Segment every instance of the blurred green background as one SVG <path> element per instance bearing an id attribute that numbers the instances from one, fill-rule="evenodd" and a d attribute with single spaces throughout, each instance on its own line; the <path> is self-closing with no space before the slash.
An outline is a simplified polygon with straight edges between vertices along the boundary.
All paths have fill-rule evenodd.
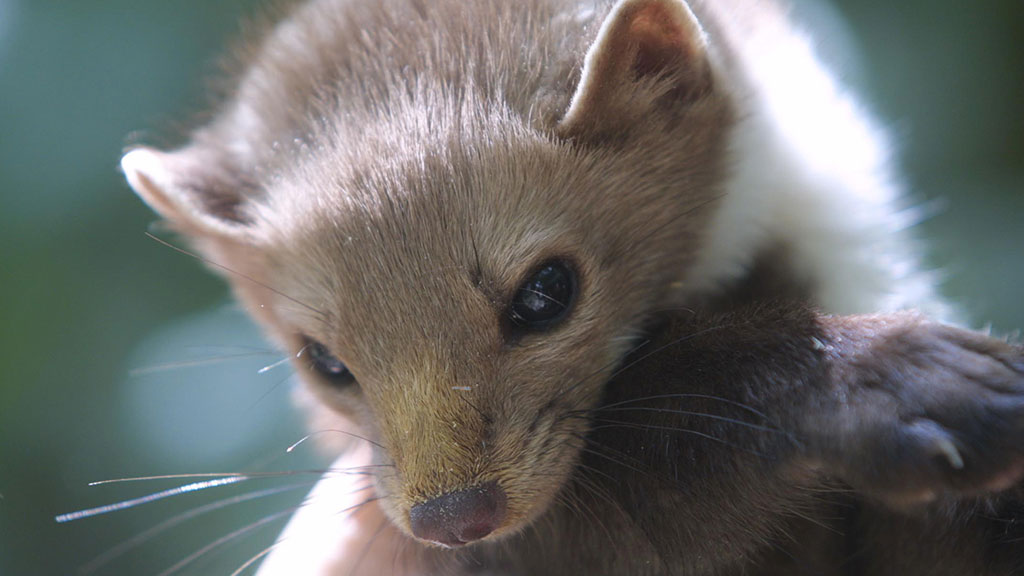
<path id="1" fill-rule="evenodd" d="M 87 487 L 89 481 L 133 475 L 228 471 L 278 457 L 277 468 L 302 468 L 314 460 L 308 452 L 283 456 L 284 448 L 301 436 L 301 424 L 289 405 L 289 368 L 257 372 L 277 360 L 227 297 L 225 287 L 194 262 L 143 236 L 153 216 L 128 190 L 116 168 L 122 147 L 131 142 L 171 144 L 204 108 L 203 83 L 214 69 L 211 63 L 258 1 L 0 0 L 0 575 L 71 574 L 101 552 L 194 505 L 273 485 L 267 482 L 188 495 L 135 509 L 58 526 L 53 515 L 134 497 L 182 483 L 164 482 Z M 832 4 L 801 2 L 799 15 L 821 38 L 821 49 L 895 135 L 912 198 L 939 208 L 920 230 L 930 245 L 929 262 L 947 272 L 946 294 L 963 305 L 977 325 L 991 322 L 1001 332 L 1024 326 L 1024 111 L 1024 4 L 1017 0 L 990 0 L 968 3 L 946 0 L 846 0 Z M 311 476 L 292 476 L 276 484 L 300 484 L 294 491 L 207 515 L 165 532 L 96 573 L 100 574 L 158 574 L 220 536 L 299 501 Z M 227 574 L 273 539 L 281 520 L 236 539 L 181 571 L 190 574 Z"/>

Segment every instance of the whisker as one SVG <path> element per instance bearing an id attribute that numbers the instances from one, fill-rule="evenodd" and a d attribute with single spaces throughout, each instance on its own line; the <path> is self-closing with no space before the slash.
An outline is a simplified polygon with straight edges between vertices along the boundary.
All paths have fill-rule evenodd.
<path id="1" fill-rule="evenodd" d="M 80 568 L 79 573 L 86 576 L 92 573 L 141 545 L 149 541 L 157 535 L 196 517 L 237 504 L 267 497 L 315 485 L 315 481 L 298 484 L 265 489 L 227 498 L 186 511 L 161 522 L 123 542 L 94 558 Z"/>
<path id="2" fill-rule="evenodd" d="M 808 493 L 826 495 L 826 496 L 836 494 L 855 494 L 856 490 L 850 488 L 832 484 L 828 484 L 820 486 L 807 486 L 795 483 L 794 488 Z"/>
<path id="3" fill-rule="evenodd" d="M 618 412 L 639 411 L 661 413 L 667 413 L 701 417 L 735 424 L 761 431 L 776 433 L 784 433 L 784 431 L 776 428 L 755 424 L 740 420 L 714 414 L 699 412 L 662 408 L 648 407 L 618 407 L 620 408 L 604 409 L 600 412 Z"/>
<path id="4" fill-rule="evenodd" d="M 282 384 L 286 382 L 297 375 L 294 372 L 280 380 L 264 392 L 248 409 L 250 411 L 262 402 Z M 256 373 L 259 375 L 267 372 L 283 364 L 285 364 L 292 358 L 286 355 L 284 358 L 268 366 L 262 368 Z M 306 344 L 295 354 L 295 358 L 300 358 L 311 344 Z"/>
<path id="5" fill-rule="evenodd" d="M 718 396 L 694 393 L 675 393 L 671 394 L 663 394 L 629 399 L 609 404 L 586 411 L 598 411 L 643 401 L 669 399 L 679 399 L 688 398 L 713 400 L 729 404 L 745 410 L 766 420 L 770 418 L 764 413 L 752 407 L 741 402 Z"/>
<path id="6" fill-rule="evenodd" d="M 189 344 L 182 347 L 191 350 L 238 350 L 257 355 L 277 355 L 279 351 L 268 347 L 247 345 L 209 344 Z"/>
<path id="7" fill-rule="evenodd" d="M 279 360 L 261 368 L 257 372 L 257 374 L 263 374 L 280 366 L 290 361 L 291 357 L 290 356 L 286 356 Z"/>
<path id="8" fill-rule="evenodd" d="M 283 384 L 296 376 L 296 374 L 292 373 L 281 379 L 268 389 L 255 401 L 247 408 L 247 412 L 251 412 L 254 409 Z"/>
<path id="9" fill-rule="evenodd" d="M 608 380 L 612 379 L 619 375 L 631 367 L 657 353 L 670 347 L 713 331 L 730 327 L 730 325 L 721 325 L 712 327 L 689 334 L 662 345 L 631 361 L 622 366 L 609 375 Z M 621 358 L 616 360 L 603 366 L 577 382 L 564 391 L 557 394 L 555 398 L 561 398 L 610 366 L 621 361 Z M 645 340 L 639 344 L 625 354 L 624 357 L 633 353 L 650 343 L 650 340 Z"/>
<path id="10" fill-rule="evenodd" d="M 653 355 L 664 350 L 681 343 L 714 331 L 732 327 L 732 325 L 720 325 L 711 327 L 680 337 L 658 347 L 627 363 L 618 369 L 609 376 L 609 381 L 638 363 L 649 358 Z"/>
<path id="11" fill-rule="evenodd" d="M 288 539 L 287 538 L 276 541 L 248 559 L 231 573 L 230 576 L 237 576 L 243 572 L 252 565 L 262 558 L 266 556 L 281 545 L 286 543 Z M 380 498 L 371 498 L 338 512 L 340 514 L 361 507 Z M 349 493 L 354 494 L 373 487 L 368 485 L 354 490 Z M 308 502 L 304 502 L 300 507 L 308 505 Z"/>
<path id="12" fill-rule="evenodd" d="M 281 545 L 284 541 L 278 541 L 271 545 L 266 547 L 258 553 L 251 557 L 232 572 L 229 576 L 238 576 L 248 568 L 258 561 L 266 556 Z"/>
<path id="13" fill-rule="evenodd" d="M 406 555 L 411 540 L 407 538 L 401 538 L 399 541 L 399 545 L 394 548 L 395 552 L 393 556 L 391 572 L 392 576 L 399 574 L 404 574 L 409 572 L 408 567 L 408 558 Z M 398 562 L 401 558 L 403 571 L 401 572 L 398 571 Z"/>
<path id="14" fill-rule="evenodd" d="M 352 568 L 349 574 L 351 576 L 355 574 L 373 545 L 387 526 L 388 522 L 387 518 L 384 518 L 374 533 L 374 534 L 367 543 L 360 554 L 358 560 Z"/>
<path id="15" fill-rule="evenodd" d="M 316 308 L 294 298 L 272 287 L 249 276 L 189 251 L 174 245 L 156 236 L 152 233 L 147 231 L 145 235 L 155 241 L 175 251 L 196 259 L 208 265 L 224 270 L 241 278 L 245 279 L 313 312 L 321 317 L 326 317 L 323 311 Z"/>
<path id="16" fill-rule="evenodd" d="M 159 573 L 159 576 L 169 576 L 179 571 L 206 554 L 227 543 L 245 534 L 282 518 L 298 510 L 302 506 L 293 506 L 281 511 L 271 514 L 245 526 L 220 537 L 190 554 L 170 567 Z"/>
<path id="17" fill-rule="evenodd" d="M 54 518 L 57 523 L 64 523 L 126 509 L 183 494 L 237 483 L 249 479 L 249 477 L 236 475 L 205 481 L 188 484 L 174 488 L 153 493 L 148 495 L 111 504 L 59 515 Z"/>
<path id="18" fill-rule="evenodd" d="M 695 430 L 685 428 L 625 422 L 607 419 L 596 418 L 595 421 L 604 422 L 604 425 L 596 426 L 591 430 L 595 430 L 620 427 L 641 430 L 658 430 L 683 433 L 693 435 L 713 441 L 735 449 L 753 454 L 764 459 L 765 455 L 754 450 L 733 444 L 727 441 L 709 434 Z"/>
<path id="19" fill-rule="evenodd" d="M 564 303 L 540 291 L 527 288 L 524 288 L 523 291 L 528 292 L 541 297 L 554 303 L 564 307 L 567 305 Z"/>
<path id="20" fill-rule="evenodd" d="M 707 206 L 712 203 L 717 201 L 726 196 L 729 192 L 723 192 L 708 199 L 675 216 L 660 226 L 652 230 L 638 241 L 634 241 L 633 245 L 644 246 L 650 238 L 673 225 L 680 220 L 688 216 L 692 213 Z"/>
<path id="21" fill-rule="evenodd" d="M 593 442 L 588 442 L 588 444 L 580 448 L 581 451 L 603 458 L 613 463 L 617 464 L 644 475 L 648 475 L 648 471 L 632 466 L 626 462 L 600 452 L 597 448 L 601 448 L 613 451 L 622 455 L 622 454 L 606 446 Z"/>
<path id="22" fill-rule="evenodd" d="M 383 450 L 385 449 L 382 445 L 367 438 L 347 431 L 335 429 L 322 429 L 308 434 L 287 448 L 285 451 L 289 453 L 309 439 L 314 436 L 326 433 L 338 433 L 347 435 L 364 441 L 380 448 Z"/>
<path id="23" fill-rule="evenodd" d="M 186 368 L 201 367 L 227 362 L 233 360 L 250 358 L 269 355 L 277 353 L 253 352 L 241 353 L 179 361 L 160 364 L 130 370 L 128 374 L 132 377 L 136 377 L 163 372 Z"/>
<path id="24" fill-rule="evenodd" d="M 586 500 L 575 495 L 578 500 L 579 506 L 593 521 L 609 539 L 609 545 L 616 546 L 618 542 L 607 525 L 602 519 L 586 501 Z M 595 486 L 580 481 L 578 485 L 584 488 L 594 496 L 606 502 L 612 502 L 611 498 L 606 494 L 601 491 Z"/>
<path id="25" fill-rule="evenodd" d="M 493 424 L 493 418 L 488 415 L 481 409 L 475 404 L 469 400 L 463 395 L 457 395 L 455 396 L 464 402 L 468 405 L 476 412 L 477 412 L 486 424 Z"/>
<path id="26" fill-rule="evenodd" d="M 204 473 L 189 473 L 117 478 L 91 482 L 86 485 L 91 487 L 111 484 L 194 478 L 230 478 L 237 477 L 243 479 L 277 478 L 283 477 L 305 475 L 320 475 L 330 473 L 342 473 L 377 467 L 391 467 L 391 464 L 372 464 L 342 468 L 329 468 L 294 470 L 267 472 L 226 472 Z"/>
<path id="27" fill-rule="evenodd" d="M 576 465 L 577 468 L 587 471 L 594 474 L 599 474 L 604 477 L 608 480 L 613 483 L 618 483 L 620 480 L 598 468 L 588 465 L 582 462 L 578 462 Z"/>
<path id="28" fill-rule="evenodd" d="M 249 473 L 230 472 L 225 473 L 202 473 L 176 474 L 145 476 L 117 478 L 90 482 L 86 485 L 90 487 L 112 484 L 160 480 L 195 478 L 222 478 L 227 477 L 232 478 L 236 477 L 241 478 L 247 478 Z"/>
<path id="29" fill-rule="evenodd" d="M 559 392 L 555 396 L 556 401 L 562 398 L 581 385 L 587 382 L 592 378 L 607 369 L 621 362 L 621 358 L 617 358 L 612 361 L 607 363 L 596 370 L 586 375 L 564 390 Z M 644 340 L 623 355 L 627 356 L 637 351 L 648 344 L 651 340 Z"/>
<path id="30" fill-rule="evenodd" d="M 786 508 L 787 513 L 802 519 L 810 523 L 839 536 L 844 538 L 845 532 L 827 524 L 825 520 L 819 519 L 812 516 L 808 513 L 801 511 L 797 506 L 791 506 Z M 841 520 L 841 518 L 833 518 L 833 520 Z M 793 542 L 800 544 L 798 539 Z"/>

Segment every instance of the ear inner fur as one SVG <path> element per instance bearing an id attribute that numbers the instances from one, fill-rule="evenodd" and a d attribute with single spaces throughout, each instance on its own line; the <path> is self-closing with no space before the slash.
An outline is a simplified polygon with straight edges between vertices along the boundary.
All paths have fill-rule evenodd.
<path id="1" fill-rule="evenodd" d="M 684 102 L 709 89 L 710 77 L 706 59 L 706 37 L 695 16 L 682 0 L 635 0 L 621 3 L 606 18 L 597 37 L 586 56 L 581 80 L 559 129 L 563 135 L 594 132 L 609 132 L 629 125 L 629 118 L 642 114 L 663 94 Z M 670 82 L 668 89 L 655 87 L 659 80 Z"/>
<path id="2" fill-rule="evenodd" d="M 153 209 L 180 231 L 201 237 L 242 239 L 247 236 L 248 222 L 241 210 L 241 195 L 236 184 L 224 181 L 230 179 L 204 172 L 216 167 L 223 171 L 222 163 L 211 159 L 204 161 L 198 151 L 188 148 L 168 153 L 145 147 L 129 151 L 121 160 L 121 166 L 132 189 Z"/>

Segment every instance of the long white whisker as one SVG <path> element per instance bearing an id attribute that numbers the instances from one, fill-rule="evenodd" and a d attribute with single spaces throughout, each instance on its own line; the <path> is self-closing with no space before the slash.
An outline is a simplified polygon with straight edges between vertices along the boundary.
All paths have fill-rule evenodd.
<path id="1" fill-rule="evenodd" d="M 260 559 L 264 557 L 278 547 L 287 542 L 288 538 L 282 538 L 253 556 L 232 572 L 230 576 L 237 576 L 250 566 Z M 336 514 L 353 513 L 357 509 L 371 502 L 378 500 L 380 497 L 373 497 L 341 510 Z M 350 494 L 354 494 L 372 488 L 372 485 L 368 485 L 351 491 Z M 299 507 L 310 505 L 308 500 Z"/>
<path id="2" fill-rule="evenodd" d="M 757 430 L 776 433 L 782 433 L 783 431 L 776 428 L 756 424 L 720 415 L 701 412 L 651 407 L 624 407 L 602 409 L 600 413 L 613 412 L 642 412 L 663 413 L 684 415 L 701 417 L 731 423 Z"/>
<path id="3" fill-rule="evenodd" d="M 233 484 L 250 479 L 246 476 L 230 476 L 212 480 L 197 482 L 150 494 L 145 496 L 98 507 L 59 515 L 55 517 L 56 522 L 64 523 L 117 511 L 187 493 Z"/>
<path id="4" fill-rule="evenodd" d="M 748 405 L 734 400 L 713 395 L 692 393 L 672 393 L 633 398 L 586 410 L 590 412 L 595 412 L 607 409 L 639 402 L 654 400 L 671 399 L 704 399 L 717 401 L 733 405 L 758 416 L 768 421 L 769 417 L 763 412 L 759 411 Z"/>
<path id="5" fill-rule="evenodd" d="M 290 296 L 273 287 L 247 275 L 194 253 L 174 245 L 167 241 L 160 238 L 147 231 L 145 235 L 155 241 L 179 253 L 191 257 L 209 265 L 226 271 L 238 276 L 266 289 L 288 300 L 305 308 L 321 317 L 325 317 L 323 311 Z"/>
<path id="6" fill-rule="evenodd" d="M 186 368 L 202 367 L 227 362 L 232 360 L 250 358 L 270 355 L 273 353 L 261 352 L 249 352 L 202 358 L 172 362 L 129 370 L 129 376 L 136 377 L 163 372 Z"/>
<path id="7" fill-rule="evenodd" d="M 248 352 L 254 355 L 276 355 L 280 351 L 270 348 L 257 346 L 243 345 L 204 344 L 190 344 L 183 347 L 192 350 L 232 350 Z"/>
<path id="8" fill-rule="evenodd" d="M 248 411 L 252 410 L 262 402 L 271 394 L 278 389 L 278 387 L 296 376 L 297 375 L 293 373 L 281 379 L 263 393 L 247 410 Z"/>
<path id="9" fill-rule="evenodd" d="M 88 483 L 89 487 L 123 483 L 178 479 L 195 478 L 214 478 L 237 477 L 250 477 L 255 476 L 247 473 L 235 472 L 225 472 L 223 473 L 190 473 L 159 475 L 117 478 L 104 480 L 95 481 Z"/>
<path id="10" fill-rule="evenodd" d="M 302 483 L 260 490 L 224 499 L 189 510 L 161 522 L 108 550 L 81 567 L 80 572 L 83 576 L 93 573 L 100 568 L 135 548 L 149 541 L 157 535 L 198 516 L 233 505 L 313 486 L 315 482 L 304 482 Z"/>
<path id="11" fill-rule="evenodd" d="M 285 356 L 285 357 L 269 365 L 265 366 L 257 371 L 257 374 L 263 374 L 280 366 L 287 363 L 291 358 L 290 356 Z"/>
<path id="12" fill-rule="evenodd" d="M 201 557 L 213 550 L 230 541 L 256 529 L 288 515 L 298 510 L 301 506 L 294 506 L 264 517 L 259 520 L 225 535 L 202 547 L 165 570 L 157 576 L 168 576 L 179 571 Z"/>
<path id="13" fill-rule="evenodd" d="M 284 543 L 283 539 L 265 548 L 258 553 L 254 555 L 246 561 L 231 573 L 230 576 L 237 576 L 243 572 L 249 567 L 261 559 L 269 554 Z"/>
<path id="14" fill-rule="evenodd" d="M 347 431 L 335 429 L 322 429 L 308 434 L 287 448 L 285 452 L 290 453 L 295 450 L 298 446 L 302 444 L 312 437 L 318 435 L 331 432 L 347 435 L 357 439 L 362 440 L 380 448 L 383 450 L 383 446 L 367 438 Z"/>
<path id="15" fill-rule="evenodd" d="M 366 465 L 343 468 L 327 468 L 265 472 L 227 472 L 205 473 L 188 473 L 118 478 L 89 482 L 89 487 L 112 484 L 194 478 L 212 478 L 241 477 L 245 479 L 276 478 L 303 475 L 320 475 L 328 473 L 346 473 L 356 470 L 378 467 L 388 467 L 392 465 L 381 464 L 377 465 Z"/>

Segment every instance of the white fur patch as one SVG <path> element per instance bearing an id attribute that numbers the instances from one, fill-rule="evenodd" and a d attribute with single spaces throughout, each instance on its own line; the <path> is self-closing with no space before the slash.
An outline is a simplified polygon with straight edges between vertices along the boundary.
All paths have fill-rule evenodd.
<path id="1" fill-rule="evenodd" d="M 325 473 L 293 516 L 273 546 L 266 550 L 266 558 L 260 565 L 257 576 L 318 575 L 350 574 L 360 576 L 390 573 L 401 543 L 395 540 L 395 529 L 389 526 L 376 504 L 370 501 L 375 493 L 366 487 L 371 483 L 362 472 L 371 461 L 369 450 L 364 447 L 357 447 L 333 462 L 329 472 Z M 352 565 L 358 559 L 360 564 Z"/>
<path id="2" fill-rule="evenodd" d="M 731 138 L 733 168 L 721 209 L 714 222 L 708 246 L 692 275 L 691 290 L 709 292 L 745 273 L 760 250 L 777 243 L 791 251 L 796 271 L 815 288 L 820 306 L 832 313 L 862 313 L 914 308 L 948 319 L 951 310 L 935 295 L 932 275 L 920 271 L 908 228 L 915 220 L 913 211 L 899 208 L 899 191 L 889 165 L 889 151 L 884 137 L 817 61 L 806 38 L 767 34 L 747 40 L 740 51 L 737 77 L 724 79 L 735 89 L 741 119 Z"/>

